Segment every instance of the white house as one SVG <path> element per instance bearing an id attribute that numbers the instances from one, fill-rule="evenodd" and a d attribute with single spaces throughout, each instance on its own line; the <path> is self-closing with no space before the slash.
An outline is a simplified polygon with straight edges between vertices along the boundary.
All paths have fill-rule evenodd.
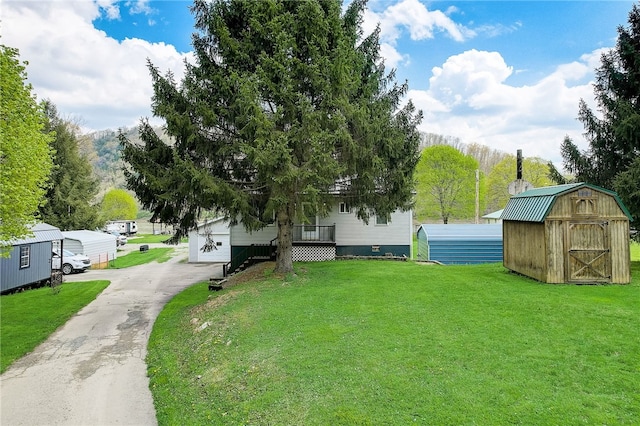
<path id="1" fill-rule="evenodd" d="M 315 223 L 294 225 L 293 234 L 293 261 L 317 261 L 334 259 L 338 256 L 405 256 L 410 258 L 412 254 L 412 214 L 410 210 L 405 212 L 399 211 L 392 213 L 389 221 L 373 216 L 367 224 L 358 219 L 347 203 L 339 202 L 327 217 L 315 217 Z M 189 234 L 189 262 L 232 262 L 251 250 L 262 250 L 270 254 L 269 248 L 276 249 L 277 225 L 269 225 L 261 230 L 248 233 L 241 224 L 233 226 L 221 219 L 214 219 L 200 225 Z"/>
<path id="2" fill-rule="evenodd" d="M 64 248 L 74 253 L 84 254 L 90 258 L 93 269 L 106 268 L 109 261 L 114 260 L 117 255 L 117 237 L 108 233 L 85 230 L 76 230 L 74 231 L 63 231 L 64 241 Z"/>

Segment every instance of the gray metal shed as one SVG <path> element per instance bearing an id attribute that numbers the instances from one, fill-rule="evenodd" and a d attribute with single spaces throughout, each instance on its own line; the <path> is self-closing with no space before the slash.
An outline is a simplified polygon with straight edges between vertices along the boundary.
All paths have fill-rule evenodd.
<path id="1" fill-rule="evenodd" d="M 51 278 L 52 269 L 51 264 L 53 246 L 61 243 L 63 236 L 59 229 L 46 223 L 38 223 L 31 228 L 32 235 L 21 239 L 10 241 L 11 247 L 9 257 L 0 257 L 0 289 L 2 293 L 29 285 L 47 281 Z"/>
<path id="2" fill-rule="evenodd" d="M 77 230 L 73 231 L 63 231 L 64 239 L 64 248 L 74 253 L 84 254 L 90 258 L 93 269 L 102 269 L 108 267 L 108 262 L 114 260 L 117 256 L 117 240 L 116 236 L 107 233 L 87 230 Z"/>
<path id="3" fill-rule="evenodd" d="M 432 225 L 426 224 L 420 226 L 417 233 L 418 245 L 418 260 L 436 261 L 445 264 L 471 264 L 501 262 L 503 250 L 502 243 L 502 224 L 436 224 Z"/>

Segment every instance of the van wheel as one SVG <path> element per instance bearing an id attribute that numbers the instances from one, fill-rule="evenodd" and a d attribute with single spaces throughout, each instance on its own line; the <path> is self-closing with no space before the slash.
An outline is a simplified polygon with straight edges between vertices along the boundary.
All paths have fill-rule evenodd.
<path id="1" fill-rule="evenodd" d="M 72 273 L 73 269 L 71 265 L 69 264 L 65 264 L 62 266 L 62 270 L 63 274 L 67 275 Z"/>

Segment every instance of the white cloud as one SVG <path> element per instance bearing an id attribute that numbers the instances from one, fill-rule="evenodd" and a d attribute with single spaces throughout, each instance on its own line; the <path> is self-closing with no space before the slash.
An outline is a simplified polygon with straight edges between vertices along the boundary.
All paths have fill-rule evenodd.
<path id="1" fill-rule="evenodd" d="M 146 64 L 147 57 L 161 70 L 172 70 L 179 80 L 184 70 L 183 60 L 189 56 L 178 53 L 173 46 L 162 43 L 151 43 L 138 39 L 128 39 L 120 42 L 95 29 L 91 21 L 103 15 L 113 19 L 117 3 L 109 1 L 91 2 L 87 1 L 39 2 L 11 2 L 3 3 L 3 23 L 2 43 L 20 49 L 20 58 L 29 62 L 27 69 L 28 77 L 39 99 L 49 98 L 63 112 L 79 120 L 88 129 L 100 129 L 136 125 L 140 117 L 151 115 L 150 108 L 152 92 L 151 80 Z"/>
<path id="2" fill-rule="evenodd" d="M 127 6 L 130 6 L 130 14 L 144 14 L 146 15 L 154 13 L 154 9 L 149 6 L 149 0 L 138 0 L 136 1 L 131 1 L 127 2 Z"/>
<path id="3" fill-rule="evenodd" d="M 476 36 L 474 31 L 454 22 L 447 14 L 457 11 L 456 7 L 450 7 L 446 13 L 438 10 L 428 10 L 427 6 L 417 0 L 403 0 L 388 7 L 380 12 L 376 12 L 367 7 L 364 14 L 363 30 L 365 35 L 371 34 L 378 24 L 380 28 L 381 52 L 386 64 L 392 68 L 400 64 L 407 64 L 410 59 L 409 55 L 403 54 L 397 51 L 396 46 L 397 41 L 407 32 L 410 38 L 415 41 L 435 38 L 435 33 L 443 33 L 454 40 L 460 42 Z"/>
<path id="4" fill-rule="evenodd" d="M 583 131 L 581 123 L 576 120 L 579 100 L 584 99 L 591 103 L 593 99 L 593 89 L 590 80 L 595 62 L 590 61 L 594 55 L 585 55 L 575 62 L 558 66 L 554 72 L 529 86 L 512 86 L 507 81 L 513 71 L 498 52 L 470 50 L 451 57 L 441 66 L 433 68 L 428 90 L 412 90 L 408 95 L 418 107 L 423 110 L 425 118 L 421 126 L 422 131 L 459 137 L 463 141 L 469 143 L 475 142 L 508 152 L 515 153 L 517 149 L 523 149 L 524 156 L 537 156 L 554 161 L 558 167 L 561 162 L 559 147 L 565 136 L 569 135 L 578 145 L 585 144 L 581 135 Z"/>

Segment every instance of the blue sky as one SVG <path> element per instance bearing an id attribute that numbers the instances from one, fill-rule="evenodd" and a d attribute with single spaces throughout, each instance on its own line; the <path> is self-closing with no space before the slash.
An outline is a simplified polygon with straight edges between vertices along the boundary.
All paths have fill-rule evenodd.
<path id="1" fill-rule="evenodd" d="M 363 27 L 369 32 L 379 23 L 381 27 L 381 49 L 386 65 L 397 69 L 397 80 L 409 82 L 409 96 L 425 114 L 420 130 L 461 138 L 464 143 L 479 143 L 511 153 L 522 148 L 525 156 L 539 156 L 560 165 L 559 145 L 567 134 L 583 149 L 582 126 L 576 119 L 580 98 L 594 106 L 592 83 L 601 52 L 614 46 L 619 25 L 626 26 L 632 1 L 466 1 L 370 0 Z M 145 64 L 147 57 L 162 70 L 172 70 L 179 78 L 183 69 L 183 61 L 192 59 L 190 41 L 193 25 L 188 1 L 38 0 L 2 0 L 0 22 L 1 43 L 20 49 L 21 59 L 29 61 L 28 75 L 38 99 L 51 98 L 62 114 L 77 121 L 87 131 L 136 125 L 141 117 L 150 116 L 151 83 Z"/>

